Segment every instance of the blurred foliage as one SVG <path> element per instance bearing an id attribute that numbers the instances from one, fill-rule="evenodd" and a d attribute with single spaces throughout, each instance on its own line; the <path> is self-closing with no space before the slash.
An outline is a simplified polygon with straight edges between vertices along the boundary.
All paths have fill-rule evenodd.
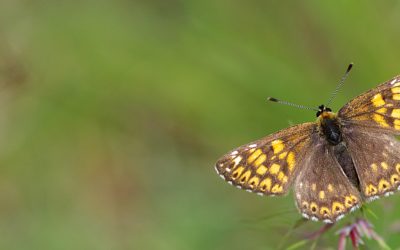
<path id="1" fill-rule="evenodd" d="M 270 95 L 298 103 L 315 106 L 325 102 L 350 61 L 356 65 L 333 108 L 337 109 L 352 97 L 400 73 L 399 63 L 400 19 L 400 2 L 393 0 L 377 2 L 337 1 L 178 1 L 127 1 L 52 1 L 6 0 L 0 2 L 0 182 L 0 249 L 275 249 L 299 217 L 291 195 L 281 198 L 264 198 L 234 189 L 225 183 L 214 173 L 213 164 L 223 154 L 234 147 L 256 139 L 292 124 L 316 119 L 314 113 L 265 102 Z M 379 217 L 371 221 L 390 246 L 400 246 L 400 199 L 397 195 L 371 204 L 371 208 Z M 309 223 L 285 239 L 286 246 L 304 239 L 304 235 L 320 227 L 318 223 Z M 333 232 L 321 239 L 317 245 L 336 248 L 338 238 Z"/>

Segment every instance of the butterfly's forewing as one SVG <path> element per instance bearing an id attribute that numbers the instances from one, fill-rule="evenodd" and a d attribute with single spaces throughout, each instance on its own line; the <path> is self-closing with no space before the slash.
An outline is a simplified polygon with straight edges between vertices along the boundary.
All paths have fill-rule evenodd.
<path id="1" fill-rule="evenodd" d="M 299 171 L 299 163 L 304 154 L 304 150 L 309 144 L 311 134 L 315 131 L 315 123 L 305 123 L 285 129 L 254 142 L 242 146 L 230 152 L 217 161 L 215 168 L 218 174 L 229 183 L 243 189 L 260 194 L 271 195 L 281 195 L 286 193 L 292 182 L 294 177 Z"/>
<path id="2" fill-rule="evenodd" d="M 349 125 L 356 124 L 372 130 L 387 131 L 396 134 L 400 134 L 400 76 L 398 76 L 382 84 L 377 87 L 366 92 L 353 99 L 339 110 L 338 115 L 344 125 Z"/>
<path id="3" fill-rule="evenodd" d="M 400 182 L 400 143 L 393 135 L 375 132 L 361 127 L 354 128 L 356 127 L 346 128 L 346 126 L 343 130 L 345 140 L 349 151 L 352 157 L 360 182 L 360 189 L 367 201 L 372 200 L 383 195 L 389 195 L 399 188 Z"/>
<path id="4" fill-rule="evenodd" d="M 347 213 L 359 207 L 361 202 L 360 194 L 356 187 L 352 185 L 350 181 L 346 176 L 334 155 L 333 148 L 327 144 L 328 143 L 316 134 L 312 138 L 311 149 L 304 158 L 301 164 L 303 166 L 301 171 L 294 184 L 294 192 L 297 206 L 301 214 L 305 217 L 314 220 L 321 220 L 327 223 L 332 223 L 343 217 Z"/>

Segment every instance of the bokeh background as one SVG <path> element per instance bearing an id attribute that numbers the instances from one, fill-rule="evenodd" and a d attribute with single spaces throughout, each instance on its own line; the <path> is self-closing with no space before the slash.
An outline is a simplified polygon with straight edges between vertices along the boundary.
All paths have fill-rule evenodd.
<path id="1" fill-rule="evenodd" d="M 131 1 L 125 0 L 51 1 L 5 0 L 0 2 L 0 249 L 276 249 L 280 243 L 284 248 L 303 239 L 306 234 L 318 229 L 321 224 L 309 223 L 295 230 L 285 241 L 282 237 L 300 217 L 294 207 L 292 194 L 282 198 L 263 198 L 231 187 L 216 176 L 213 165 L 220 156 L 237 146 L 262 137 L 289 125 L 316 119 L 313 112 L 265 102 L 268 95 L 302 104 L 316 106 L 326 101 L 350 62 L 356 64 L 332 108 L 336 110 L 352 97 L 400 73 L 400 1 L 382 1 L 233 1 L 155 0 Z M 399 194 L 373 203 L 370 207 L 379 217 L 370 219 L 377 230 L 394 249 L 400 245 L 400 199 Z M 319 240 L 317 249 L 336 249 L 337 239 L 334 229 Z M 377 246 L 372 242 L 367 242 L 371 249 Z"/>

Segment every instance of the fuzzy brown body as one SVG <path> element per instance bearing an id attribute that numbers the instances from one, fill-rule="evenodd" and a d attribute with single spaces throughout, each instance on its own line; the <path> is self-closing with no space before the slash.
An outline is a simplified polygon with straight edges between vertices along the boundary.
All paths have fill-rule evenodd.
<path id="1" fill-rule="evenodd" d="M 329 144 L 333 147 L 333 153 L 344 173 L 353 185 L 359 190 L 360 190 L 359 180 L 357 174 L 357 172 L 350 154 L 347 149 L 345 142 L 343 141 L 340 121 L 336 113 L 329 111 L 324 111 L 317 117 L 318 130 L 318 134 L 322 137 L 326 139 Z"/>
<path id="2" fill-rule="evenodd" d="M 319 116 L 317 120 L 318 127 L 319 131 L 318 132 L 325 137 L 328 142 L 333 145 L 336 145 L 342 142 L 342 134 L 341 129 L 340 122 L 336 114 L 330 111 L 323 111 Z"/>

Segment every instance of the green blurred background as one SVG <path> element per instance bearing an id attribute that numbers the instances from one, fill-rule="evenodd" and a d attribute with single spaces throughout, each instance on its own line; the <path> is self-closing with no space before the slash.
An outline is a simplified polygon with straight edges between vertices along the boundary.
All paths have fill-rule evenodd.
<path id="1" fill-rule="evenodd" d="M 220 156 L 237 146 L 254 140 L 292 124 L 315 120 L 315 113 L 265 102 L 268 95 L 302 104 L 315 106 L 325 102 L 349 63 L 354 61 L 355 67 L 332 108 L 336 110 L 352 97 L 400 73 L 400 1 L 382 1 L 207 1 L 182 0 L 158 1 L 51 1 L 5 0 L 0 2 L 0 249 L 275 249 L 281 241 L 282 236 L 300 217 L 295 209 L 292 194 L 282 198 L 264 198 L 230 187 L 215 174 L 213 164 Z M 371 208 L 380 219 L 371 219 L 377 230 L 394 249 L 400 245 L 400 199 L 398 195 L 373 203 Z M 317 223 L 310 223 L 293 232 L 284 246 L 291 245 L 322 225 Z M 319 240 L 319 246 L 334 249 L 337 244 L 336 228 Z"/>

